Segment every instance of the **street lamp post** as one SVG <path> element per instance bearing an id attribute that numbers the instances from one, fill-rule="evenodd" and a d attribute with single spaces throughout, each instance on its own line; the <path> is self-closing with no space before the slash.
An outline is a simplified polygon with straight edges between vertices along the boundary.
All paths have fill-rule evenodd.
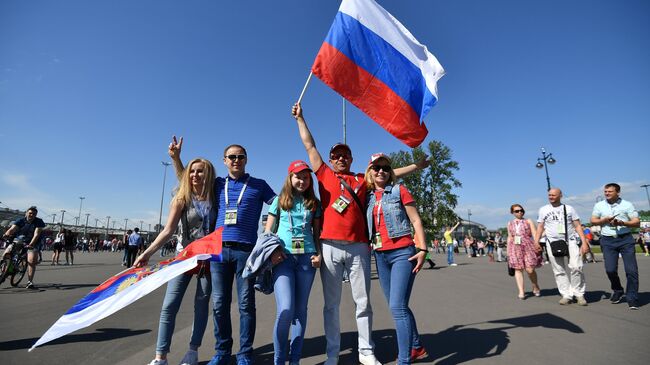
<path id="1" fill-rule="evenodd" d="M 643 184 L 645 185 L 641 185 L 640 187 L 645 188 L 647 198 L 648 202 L 649 207 L 650 205 L 650 196 L 648 192 L 648 188 L 650 185 L 650 184 Z"/>
<path id="2" fill-rule="evenodd" d="M 56 219 L 56 215 L 58 214 L 54 213 L 50 215 L 52 215 L 52 224 L 54 224 Z"/>
<path id="3" fill-rule="evenodd" d="M 88 213 L 84 214 L 86 215 L 86 220 L 84 230 L 84 237 L 87 237 L 88 222 L 89 216 L 90 214 Z"/>
<path id="4" fill-rule="evenodd" d="M 80 201 L 79 212 L 77 221 L 77 225 L 79 225 L 80 221 L 81 214 L 83 201 L 86 198 L 82 196 L 79 197 Z"/>
<path id="5" fill-rule="evenodd" d="M 552 153 L 546 154 L 545 148 L 541 147 L 542 153 L 542 157 L 537 159 L 538 161 L 536 165 L 536 167 L 541 169 L 542 167 L 545 169 L 547 184 L 547 190 L 550 191 L 551 187 L 550 180 L 548 172 L 547 164 L 553 164 L 557 161 L 552 157 Z"/>
<path id="6" fill-rule="evenodd" d="M 61 210 L 62 215 L 61 216 L 61 226 L 63 226 L 64 215 L 66 211 L 65 210 Z"/>
<path id="7" fill-rule="evenodd" d="M 468 209 L 468 232 L 471 236 L 471 218 L 472 212 L 471 214 L 471 209 Z"/>
<path id="8" fill-rule="evenodd" d="M 105 217 L 107 218 L 106 229 L 106 239 L 108 239 L 109 231 L 110 216 Z"/>
<path id="9" fill-rule="evenodd" d="M 127 230 L 128 218 L 125 218 L 125 222 L 124 231 L 126 232 Z"/>
<path id="10" fill-rule="evenodd" d="M 143 220 L 140 220 L 140 231 L 144 230 L 143 229 Z"/>
<path id="11" fill-rule="evenodd" d="M 168 162 L 161 161 L 162 165 L 164 166 L 164 170 L 163 181 L 161 199 L 160 206 L 159 221 L 158 225 L 157 232 L 159 232 L 161 227 L 162 214 L 164 195 L 166 179 L 166 174 L 167 168 L 172 164 Z"/>

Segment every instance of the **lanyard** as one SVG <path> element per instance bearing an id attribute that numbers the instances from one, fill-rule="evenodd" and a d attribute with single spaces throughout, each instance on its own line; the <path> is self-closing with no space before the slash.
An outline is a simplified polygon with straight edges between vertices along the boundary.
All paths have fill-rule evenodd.
<path id="1" fill-rule="evenodd" d="M 237 202 L 236 207 L 238 207 L 242 199 L 244 192 L 246 189 L 250 179 L 250 175 L 245 182 L 243 187 L 239 195 Z M 226 208 L 230 207 L 229 206 L 228 186 L 230 178 L 231 177 L 227 177 L 226 179 L 225 188 L 225 198 Z"/>
<path id="2" fill-rule="evenodd" d="M 515 219 L 514 224 L 515 222 L 515 233 L 517 236 L 521 236 L 521 231 L 519 222 L 521 221 L 519 219 Z"/>
<path id="3" fill-rule="evenodd" d="M 376 220 L 376 229 L 379 230 L 380 222 L 380 218 L 382 210 L 382 205 L 381 196 L 379 200 L 378 198 L 376 205 L 377 205 Z M 382 192 L 382 198 L 383 196 L 383 190 Z"/>
<path id="4" fill-rule="evenodd" d="M 304 234 L 307 221 L 307 211 L 304 206 L 304 204 L 302 204 L 298 205 L 296 202 L 295 206 L 298 207 L 302 207 L 303 215 L 303 221 L 301 227 L 301 234 L 305 235 Z M 293 237 L 293 221 L 291 211 L 287 212 L 289 226 L 287 231 L 291 232 L 291 233 Z"/>
<path id="5" fill-rule="evenodd" d="M 359 183 L 355 189 L 354 187 L 354 193 L 357 194 L 361 187 L 361 183 L 360 185 Z M 343 184 L 340 184 L 340 188 L 343 193 L 345 190 L 345 188 Z M 355 176 L 355 179 L 357 183 L 359 182 L 358 176 Z"/>

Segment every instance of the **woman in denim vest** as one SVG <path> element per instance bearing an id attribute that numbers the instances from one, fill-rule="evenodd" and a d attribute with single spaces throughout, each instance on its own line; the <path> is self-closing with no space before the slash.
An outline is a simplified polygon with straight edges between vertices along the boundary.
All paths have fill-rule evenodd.
<path id="1" fill-rule="evenodd" d="M 147 265 L 150 257 L 164 244 L 168 241 L 181 222 L 181 232 L 177 249 L 181 250 L 192 242 L 214 231 L 216 222 L 217 204 L 215 200 L 213 183 L 215 176 L 214 166 L 207 160 L 198 158 L 191 161 L 187 166 L 180 181 L 180 185 L 172 201 L 169 216 L 165 227 L 155 240 L 134 262 L 134 267 L 141 267 Z M 176 277 L 168 282 L 160 317 L 155 359 L 151 361 L 148 365 L 168 365 L 167 354 L 170 350 L 171 341 L 175 325 L 175 320 L 185 292 L 193 276 L 191 271 Z M 208 261 L 199 261 L 197 273 L 197 283 L 194 304 L 194 318 L 189 349 L 181 361 L 180 365 L 198 365 L 198 352 L 208 320 L 209 301 L 211 294 L 211 280 Z"/>
<path id="2" fill-rule="evenodd" d="M 372 155 L 365 177 L 368 188 L 367 222 L 381 287 L 385 295 L 395 323 L 398 343 L 398 364 L 409 364 L 414 360 L 426 358 L 428 355 L 420 340 L 413 314 L 408 305 L 415 276 L 422 267 L 427 252 L 424 241 L 425 235 L 415 202 L 408 190 L 402 185 L 395 183 L 396 177 L 391 167 L 389 158 L 381 153 Z M 418 239 L 417 248 L 411 230 L 411 224 L 415 230 L 415 235 Z"/>

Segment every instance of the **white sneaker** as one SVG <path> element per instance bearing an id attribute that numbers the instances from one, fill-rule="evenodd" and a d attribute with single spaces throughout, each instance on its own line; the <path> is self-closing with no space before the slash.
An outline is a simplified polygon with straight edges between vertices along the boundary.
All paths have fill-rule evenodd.
<path id="1" fill-rule="evenodd" d="M 359 354 L 359 363 L 365 365 L 382 365 L 376 358 L 374 354 L 365 355 L 361 354 Z"/>
<path id="2" fill-rule="evenodd" d="M 154 359 L 147 365 L 168 365 L 168 364 L 167 360 L 162 360 Z"/>
<path id="3" fill-rule="evenodd" d="M 180 365 L 198 365 L 198 352 L 190 349 L 186 353 L 180 362 Z"/>
<path id="4" fill-rule="evenodd" d="M 455 263 L 453 263 L 448 266 L 459 266 Z"/>

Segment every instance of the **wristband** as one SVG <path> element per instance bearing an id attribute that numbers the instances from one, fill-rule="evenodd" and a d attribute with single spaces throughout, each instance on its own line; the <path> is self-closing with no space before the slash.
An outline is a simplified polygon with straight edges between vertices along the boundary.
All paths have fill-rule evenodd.
<path id="1" fill-rule="evenodd" d="M 424 252 L 427 253 L 428 251 L 427 249 L 423 249 L 418 247 L 416 247 L 416 254 L 420 252 Z"/>

